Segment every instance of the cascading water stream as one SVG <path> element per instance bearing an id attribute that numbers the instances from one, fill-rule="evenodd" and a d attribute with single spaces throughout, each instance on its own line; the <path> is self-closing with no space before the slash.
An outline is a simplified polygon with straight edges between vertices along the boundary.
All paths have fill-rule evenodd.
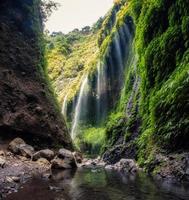
<path id="1" fill-rule="evenodd" d="M 81 113 L 83 108 L 87 107 L 88 90 L 88 76 L 86 76 L 83 81 L 80 89 L 79 95 L 75 109 L 74 118 L 72 122 L 71 132 L 71 136 L 73 140 L 76 137 L 77 133 L 76 128 L 77 130 L 80 121 Z"/>
<path id="2" fill-rule="evenodd" d="M 64 98 L 62 109 L 62 113 L 65 118 L 66 118 L 67 112 L 67 99 L 68 95 L 67 94 Z"/>
<path id="3" fill-rule="evenodd" d="M 128 65 L 129 58 L 132 52 L 131 47 L 133 36 L 131 25 L 125 24 L 118 30 L 113 39 L 106 52 L 97 64 L 96 68 L 96 72 L 88 78 L 88 75 L 84 77 L 81 85 L 78 97 L 74 98 L 71 104 L 67 106 L 67 96 L 65 97 L 63 105 L 63 114 L 68 117 L 71 121 L 71 135 L 72 139 L 73 139 L 82 132 L 81 131 L 88 127 L 101 126 L 105 120 L 109 111 L 114 107 L 116 103 L 119 98 L 120 92 L 123 86 L 125 70 Z"/>
<path id="4" fill-rule="evenodd" d="M 107 102 L 107 77 L 104 64 L 105 63 L 99 62 L 97 66 L 97 77 L 96 94 L 96 101 L 97 107 L 95 115 L 96 115 L 96 124 L 99 124 L 101 120 L 104 116 L 106 112 Z"/>

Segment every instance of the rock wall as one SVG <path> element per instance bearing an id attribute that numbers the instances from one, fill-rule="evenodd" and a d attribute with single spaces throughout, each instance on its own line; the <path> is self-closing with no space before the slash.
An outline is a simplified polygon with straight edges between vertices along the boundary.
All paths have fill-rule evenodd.
<path id="1" fill-rule="evenodd" d="M 44 61 L 42 49 L 42 41 L 40 37 L 42 29 L 39 8 L 39 1 L 35 0 L 5 0 L 7 1 L 0 0 L 0 137 L 5 138 L 11 138 L 19 136 L 26 140 L 29 143 L 37 144 L 35 146 L 53 146 L 62 145 L 66 148 L 72 149 L 71 141 L 66 126 L 58 111 L 56 111 L 52 94 L 47 85 L 48 85 L 45 76 Z"/>

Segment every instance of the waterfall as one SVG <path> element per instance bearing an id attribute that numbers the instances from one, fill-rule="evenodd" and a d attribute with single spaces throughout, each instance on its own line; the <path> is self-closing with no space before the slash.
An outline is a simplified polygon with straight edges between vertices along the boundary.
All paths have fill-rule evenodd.
<path id="1" fill-rule="evenodd" d="M 74 98 L 71 104 L 67 106 L 67 96 L 65 97 L 63 105 L 63 111 L 64 115 L 71 113 L 71 136 L 73 139 L 84 130 L 88 127 L 101 126 L 105 121 L 109 111 L 114 108 L 118 100 L 123 86 L 124 80 L 124 76 L 126 67 L 129 67 L 129 59 L 132 54 L 131 44 L 133 39 L 133 32 L 130 23 L 130 27 L 128 24 L 124 24 L 117 32 L 114 37 L 106 52 L 96 65 L 96 71 L 88 77 L 88 75 L 83 77 L 82 83 L 79 91 L 79 95 Z"/>
<path id="2" fill-rule="evenodd" d="M 138 87 L 140 82 L 140 78 L 137 76 L 136 76 L 133 84 L 132 91 L 126 106 L 126 110 L 125 112 L 128 117 L 130 117 L 133 105 L 134 98 L 139 88 Z M 135 66 L 134 67 L 135 73 L 138 74 L 136 73 L 137 67 L 137 62 L 138 60 L 136 54 L 133 58 L 132 62 L 131 60 L 131 65 Z"/>
<path id="3" fill-rule="evenodd" d="M 104 116 L 106 112 L 107 102 L 107 82 L 106 69 L 104 63 L 100 62 L 99 62 L 97 66 L 97 77 L 96 94 L 96 98 L 97 96 L 96 103 L 97 107 L 96 112 L 96 121 L 98 125 Z"/>
<path id="4" fill-rule="evenodd" d="M 62 109 L 62 113 L 65 118 L 67 117 L 67 101 L 68 93 L 64 98 Z"/>
<path id="5" fill-rule="evenodd" d="M 87 106 L 88 90 L 88 76 L 86 76 L 83 81 L 81 86 L 78 98 L 75 109 L 74 114 L 74 118 L 72 122 L 71 132 L 71 136 L 73 140 L 75 138 L 77 134 L 77 130 L 79 123 L 81 119 L 82 113 L 80 112 L 84 111 L 82 110 L 87 108 Z"/>

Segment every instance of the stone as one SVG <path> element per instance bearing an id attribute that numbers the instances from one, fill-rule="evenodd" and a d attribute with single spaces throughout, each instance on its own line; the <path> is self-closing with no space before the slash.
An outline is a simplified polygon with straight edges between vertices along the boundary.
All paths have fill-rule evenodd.
<path id="1" fill-rule="evenodd" d="M 58 154 L 58 158 L 65 160 L 64 161 L 65 164 L 66 162 L 66 166 L 69 165 L 74 168 L 75 167 L 77 167 L 76 162 L 74 156 L 72 152 L 63 148 L 59 150 Z"/>
<path id="2" fill-rule="evenodd" d="M 107 170 L 113 170 L 114 168 L 114 166 L 112 165 L 106 165 L 105 168 Z"/>
<path id="3" fill-rule="evenodd" d="M 56 158 L 52 160 L 51 163 L 51 168 L 54 169 L 71 169 L 72 167 L 69 163 L 64 160 L 60 158 Z"/>
<path id="4" fill-rule="evenodd" d="M 50 164 L 50 162 L 45 158 L 39 158 L 36 162 L 40 165 L 49 166 Z"/>
<path id="5" fill-rule="evenodd" d="M 6 160 L 2 158 L 0 158 L 0 167 L 3 168 L 4 168 L 5 164 L 6 164 Z"/>
<path id="6" fill-rule="evenodd" d="M 34 154 L 32 159 L 35 161 L 39 159 L 40 158 L 45 158 L 50 161 L 51 160 L 54 158 L 55 154 L 52 150 L 46 149 L 42 150 L 41 150 L 37 152 Z"/>
<path id="7" fill-rule="evenodd" d="M 115 168 L 121 171 L 123 171 L 127 173 L 134 173 L 138 171 L 138 167 L 136 163 L 133 159 L 122 159 L 117 163 L 115 164 Z"/>
<path id="8" fill-rule="evenodd" d="M 0 155 L 1 157 L 5 157 L 5 152 L 1 150 L 0 151 Z"/>
<path id="9" fill-rule="evenodd" d="M 22 143 L 22 145 L 26 143 L 25 142 L 23 139 L 19 138 L 16 138 L 10 142 L 8 148 L 12 153 L 17 154 L 19 153 L 19 147 Z"/>
<path id="10" fill-rule="evenodd" d="M 81 153 L 79 152 L 74 152 L 73 155 L 77 163 L 80 163 L 78 164 L 82 163 L 83 158 Z"/>
<path id="11" fill-rule="evenodd" d="M 58 153 L 58 157 L 63 159 L 66 158 L 74 159 L 74 157 L 71 151 L 67 150 L 68 149 L 61 148 Z"/>
<path id="12" fill-rule="evenodd" d="M 52 191 L 58 192 L 64 190 L 64 189 L 60 187 L 50 186 L 49 185 L 49 189 Z"/>
<path id="13" fill-rule="evenodd" d="M 12 183 L 13 183 L 13 179 L 12 178 L 7 176 L 6 179 L 7 182 Z"/>
<path id="14" fill-rule="evenodd" d="M 34 148 L 32 146 L 25 144 L 21 144 L 18 149 L 19 149 L 19 154 L 25 157 L 30 158 L 33 156 L 34 152 Z"/>
<path id="15" fill-rule="evenodd" d="M 20 182 L 20 177 L 14 176 L 10 178 L 12 179 L 12 180 L 17 183 Z"/>

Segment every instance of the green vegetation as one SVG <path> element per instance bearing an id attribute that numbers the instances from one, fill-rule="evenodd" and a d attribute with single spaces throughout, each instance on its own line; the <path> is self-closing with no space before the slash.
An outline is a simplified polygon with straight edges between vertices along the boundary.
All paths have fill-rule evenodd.
<path id="1" fill-rule="evenodd" d="M 80 31 L 76 29 L 69 33 L 70 34 L 65 35 L 61 33 L 54 33 L 50 36 L 46 36 L 47 44 L 47 50 L 48 72 L 49 76 L 52 83 L 55 88 L 56 94 L 57 92 L 59 102 L 62 103 L 65 96 L 67 95 L 67 99 L 70 100 L 76 95 L 80 87 L 83 75 L 93 70 L 96 65 L 98 55 L 97 38 L 96 25 L 95 28 L 85 27 Z"/>
<path id="2" fill-rule="evenodd" d="M 96 29 L 87 33 L 82 33 L 79 31 L 74 31 L 67 35 L 58 34 L 47 38 L 48 42 L 48 51 L 47 56 L 49 65 L 48 71 L 58 94 L 61 103 L 68 90 L 70 101 L 76 95 L 80 85 L 82 74 L 93 72 L 99 57 L 104 58 L 112 44 L 113 38 L 123 24 L 127 20 L 133 19 L 135 26 L 135 40 L 133 46 L 135 54 L 127 64 L 128 66 L 125 72 L 125 82 L 120 99 L 116 106 L 109 116 L 105 125 L 101 128 L 88 128 L 79 135 L 77 143 L 81 146 L 82 143 L 96 153 L 100 153 L 100 147 L 106 150 L 115 146 L 119 140 L 126 143 L 134 142 L 137 147 L 136 158 L 141 165 L 148 168 L 153 159 L 157 151 L 171 152 L 177 150 L 188 149 L 189 115 L 188 116 L 189 104 L 188 102 L 189 96 L 189 8 L 187 2 L 183 0 L 130 0 L 126 1 L 116 1 L 114 6 L 103 19 L 100 19 L 96 25 Z"/>
<path id="3" fill-rule="evenodd" d="M 125 5 L 122 12 L 122 16 L 130 14 L 135 21 L 136 28 L 135 45 L 135 51 L 138 57 L 137 69 L 135 70 L 131 66 L 126 75 L 125 87 L 123 89 L 119 107 L 118 108 L 119 112 L 124 110 L 133 91 L 133 86 L 134 81 L 139 76 L 141 80 L 139 91 L 132 100 L 132 112 L 130 116 L 125 115 L 126 121 L 125 126 L 127 130 L 135 124 L 141 118 L 141 124 L 138 128 L 139 135 L 136 140 L 138 148 L 137 158 L 139 163 L 148 167 L 147 163 L 150 163 L 155 153 L 159 149 L 170 151 L 187 148 L 189 120 L 188 116 L 189 82 L 188 76 L 189 68 L 189 53 L 188 44 L 189 40 L 188 33 L 188 16 L 189 10 L 185 2 L 181 0 L 174 1 L 156 1 L 148 0 L 147 2 L 130 0 L 127 7 Z M 117 120 L 110 134 L 108 128 L 106 133 L 109 133 L 109 139 L 114 145 L 115 135 L 120 133 L 117 127 Z M 127 133 L 124 129 L 123 133 L 128 138 Z M 131 133 L 135 132 L 131 128 Z"/>
<path id="4" fill-rule="evenodd" d="M 105 139 L 105 129 L 103 128 L 98 127 L 98 128 L 93 127 L 89 128 L 91 127 L 87 128 L 83 128 L 85 129 L 81 130 L 81 134 L 78 135 L 75 142 L 76 146 L 77 147 L 84 152 L 89 155 L 99 155 L 101 151 L 102 146 L 104 145 Z"/>

